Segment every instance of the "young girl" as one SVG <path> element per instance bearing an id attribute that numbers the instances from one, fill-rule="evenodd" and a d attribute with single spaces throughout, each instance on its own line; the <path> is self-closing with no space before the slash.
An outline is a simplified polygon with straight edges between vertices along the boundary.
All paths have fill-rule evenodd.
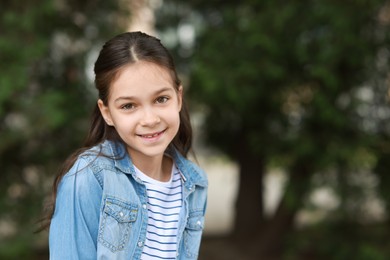
<path id="1" fill-rule="evenodd" d="M 70 157 L 54 183 L 55 206 L 51 220 L 49 237 L 50 259 L 197 259 L 204 222 L 207 190 L 207 177 L 200 169 L 186 158 L 191 147 L 192 133 L 188 114 L 183 97 L 183 88 L 178 77 L 171 57 L 159 40 L 140 32 L 119 34 L 104 45 L 95 64 L 95 84 L 99 94 L 89 133 L 84 147 Z"/>

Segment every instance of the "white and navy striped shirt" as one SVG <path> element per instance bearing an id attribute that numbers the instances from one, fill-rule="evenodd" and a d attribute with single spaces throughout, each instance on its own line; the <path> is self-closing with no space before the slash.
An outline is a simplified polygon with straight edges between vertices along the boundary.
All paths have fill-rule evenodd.
<path id="1" fill-rule="evenodd" d="M 141 259 L 144 260 L 176 259 L 178 227 L 179 216 L 182 205 L 182 189 L 181 174 L 175 165 L 172 168 L 171 179 L 167 182 L 161 182 L 151 178 L 144 174 L 139 169 L 135 168 L 137 176 L 142 180 L 146 187 L 148 200 L 148 223 L 145 243 Z"/>

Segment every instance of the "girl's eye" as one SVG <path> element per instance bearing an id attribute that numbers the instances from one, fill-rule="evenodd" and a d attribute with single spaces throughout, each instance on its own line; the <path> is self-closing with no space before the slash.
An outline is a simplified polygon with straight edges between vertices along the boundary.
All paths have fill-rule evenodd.
<path id="1" fill-rule="evenodd" d="M 121 109 L 126 110 L 130 110 L 135 108 L 134 104 L 130 103 L 128 104 L 123 105 L 122 104 Z"/>
<path id="2" fill-rule="evenodd" d="M 156 103 L 165 103 L 170 99 L 168 97 L 164 96 L 160 97 L 159 96 L 156 100 Z"/>

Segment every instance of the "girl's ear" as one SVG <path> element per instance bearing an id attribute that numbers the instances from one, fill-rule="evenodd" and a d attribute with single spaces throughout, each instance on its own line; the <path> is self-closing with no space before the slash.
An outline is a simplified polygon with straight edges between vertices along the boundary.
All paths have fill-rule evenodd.
<path id="1" fill-rule="evenodd" d="M 99 109 L 102 115 L 102 116 L 107 124 L 107 125 L 112 126 L 113 126 L 112 118 L 109 110 L 108 106 L 105 106 L 103 101 L 100 98 L 97 102 Z"/>
<path id="2" fill-rule="evenodd" d="M 181 111 L 183 100 L 183 87 L 180 85 L 177 92 L 178 99 L 179 111 Z"/>

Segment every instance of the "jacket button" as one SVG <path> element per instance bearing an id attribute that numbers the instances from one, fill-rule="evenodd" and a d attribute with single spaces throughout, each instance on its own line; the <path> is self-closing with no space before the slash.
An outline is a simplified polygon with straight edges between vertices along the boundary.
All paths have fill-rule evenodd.
<path id="1" fill-rule="evenodd" d="M 143 242 L 141 241 L 138 242 L 138 247 L 142 247 L 143 246 Z"/>
<path id="2" fill-rule="evenodd" d="M 145 204 L 144 203 L 142 207 L 145 209 L 147 209 L 147 205 Z"/>

